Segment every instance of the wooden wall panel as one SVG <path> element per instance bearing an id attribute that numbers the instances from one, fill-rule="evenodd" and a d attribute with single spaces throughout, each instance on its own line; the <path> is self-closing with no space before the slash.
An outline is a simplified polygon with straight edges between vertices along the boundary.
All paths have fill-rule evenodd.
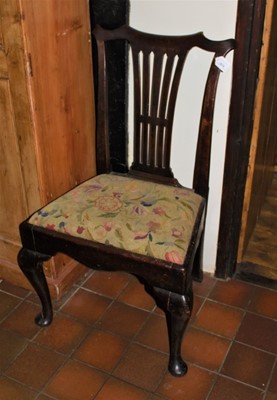
<path id="1" fill-rule="evenodd" d="M 0 119 L 1 132 L 0 139 L 0 169 L 1 189 L 0 200 L 0 235 L 5 237 L 7 239 L 19 239 L 18 226 L 18 221 L 24 219 L 26 215 L 26 206 L 24 190 L 24 185 L 21 170 L 21 162 L 15 130 L 12 104 L 9 87 L 9 80 L 0 79 L 0 106 L 1 110 Z"/>
<path id="2" fill-rule="evenodd" d="M 8 265 L 16 265 L 17 254 L 21 246 L 20 241 L 18 227 L 19 222 L 25 219 L 29 212 L 38 207 L 40 203 L 37 191 L 38 184 L 36 170 L 35 154 L 32 150 L 32 127 L 29 96 L 25 76 L 25 62 L 20 19 L 16 1 L 0 0 L 0 13 L 1 17 L 0 24 L 0 123 L 1 131 L 0 144 L 0 271 Z"/>
<path id="3" fill-rule="evenodd" d="M 9 83 L 10 101 L 12 107 L 14 136 L 20 153 L 22 176 L 25 185 L 26 203 L 28 213 L 34 212 L 40 205 L 40 199 L 38 193 L 39 184 L 38 180 L 36 158 L 34 143 L 33 128 L 28 87 L 26 80 L 26 60 L 24 50 L 24 45 L 22 36 L 21 17 L 19 12 L 17 0 L 1 0 L 0 4 L 2 47 L 2 63 L 5 62 L 6 74 Z M 2 117 L 9 116 L 1 111 Z M 12 157 L 13 153 L 9 156 Z"/>
<path id="4" fill-rule="evenodd" d="M 89 22 L 88 2 L 83 0 L 75 0 L 59 1 L 51 0 L 43 1 L 21 0 L 26 46 L 31 68 L 30 79 L 31 90 L 33 94 L 33 111 L 36 133 L 36 140 L 39 168 L 42 184 L 41 189 L 42 201 L 46 203 L 80 182 L 95 174 L 94 140 L 94 104 L 92 80 L 92 65 Z"/>
<path id="5" fill-rule="evenodd" d="M 0 0 L 0 125 L 1 129 L 0 142 L 0 277 L 18 285 L 30 287 L 17 265 L 16 258 L 21 245 L 18 230 L 19 224 L 33 212 L 49 201 L 65 192 L 83 180 L 95 175 L 95 140 L 93 83 L 88 0 L 68 0 L 64 1 L 48 0 Z M 53 297 L 58 297 L 80 277 L 86 270 L 76 262 L 59 254 L 44 266 Z"/>

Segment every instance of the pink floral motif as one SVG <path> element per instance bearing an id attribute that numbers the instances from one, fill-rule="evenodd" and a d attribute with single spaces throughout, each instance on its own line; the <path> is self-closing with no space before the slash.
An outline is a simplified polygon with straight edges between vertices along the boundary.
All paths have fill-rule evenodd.
<path id="1" fill-rule="evenodd" d="M 132 212 L 132 213 L 140 215 L 143 215 L 145 211 L 144 208 L 138 205 L 134 206 L 133 205 Z"/>
<path id="2" fill-rule="evenodd" d="M 165 210 L 161 207 L 157 206 L 159 207 L 155 207 L 153 210 L 154 213 L 158 215 L 163 215 L 165 214 Z"/>
<path id="3" fill-rule="evenodd" d="M 143 232 L 138 232 L 134 238 L 134 240 L 145 239 L 147 236 L 148 238 L 149 232 L 145 233 Z"/>
<path id="4" fill-rule="evenodd" d="M 172 236 L 176 238 L 180 238 L 182 235 L 182 231 L 180 229 L 174 228 L 172 230 Z"/>
<path id="5" fill-rule="evenodd" d="M 51 230 L 55 230 L 55 224 L 47 224 L 46 228 Z"/>
<path id="6" fill-rule="evenodd" d="M 183 259 L 178 251 L 174 250 L 170 251 L 165 253 L 165 260 L 171 262 L 178 264 L 182 264 L 183 263 Z"/>
<path id="7" fill-rule="evenodd" d="M 161 224 L 153 221 L 149 221 L 147 225 L 148 225 L 150 231 L 155 233 L 157 230 L 158 229 L 160 228 Z"/>
<path id="8" fill-rule="evenodd" d="M 78 234 L 82 234 L 85 229 L 84 227 L 78 226 L 77 231 Z"/>
<path id="9" fill-rule="evenodd" d="M 107 232 L 111 231 L 113 226 L 111 222 L 105 222 L 103 226 L 103 227 Z"/>
<path id="10" fill-rule="evenodd" d="M 113 196 L 99 196 L 95 201 L 95 206 L 102 211 L 109 212 L 111 212 L 116 211 L 122 207 L 122 205 L 121 201 L 117 198 Z"/>

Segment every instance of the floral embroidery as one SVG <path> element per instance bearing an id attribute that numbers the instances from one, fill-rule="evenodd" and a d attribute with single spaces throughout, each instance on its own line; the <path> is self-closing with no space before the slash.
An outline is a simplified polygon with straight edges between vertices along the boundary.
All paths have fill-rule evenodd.
<path id="1" fill-rule="evenodd" d="M 165 253 L 165 259 L 173 263 L 180 264 L 183 262 L 183 258 L 178 251 L 174 250 L 170 251 Z"/>
<path id="2" fill-rule="evenodd" d="M 121 208 L 122 204 L 120 200 L 116 197 L 110 196 L 100 196 L 102 197 L 98 197 L 95 201 L 95 207 L 96 207 L 103 211 L 110 212 L 115 211 Z"/>
<path id="3" fill-rule="evenodd" d="M 85 229 L 84 227 L 78 226 L 77 231 L 78 234 L 82 234 Z"/>
<path id="4" fill-rule="evenodd" d="M 104 174 L 91 179 L 75 188 L 51 203 L 34 214 L 28 221 L 32 224 L 89 240 L 93 240 L 108 245 L 121 248 L 137 253 L 146 255 L 177 264 L 182 264 L 189 244 L 193 227 L 202 198 L 189 189 L 179 188 L 150 182 L 146 182 L 130 177 Z"/>

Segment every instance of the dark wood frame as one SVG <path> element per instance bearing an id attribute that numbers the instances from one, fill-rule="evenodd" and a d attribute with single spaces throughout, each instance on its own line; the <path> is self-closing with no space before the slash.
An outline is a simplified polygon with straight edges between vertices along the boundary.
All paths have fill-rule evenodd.
<path id="1" fill-rule="evenodd" d="M 260 54 L 262 43 L 263 26 L 266 4 L 266 0 L 238 0 L 238 6 L 236 32 L 236 39 L 237 47 L 234 54 L 233 77 L 229 124 L 228 128 L 224 174 L 218 242 L 215 276 L 225 279 L 235 274 L 236 267 L 243 203 L 248 164 L 253 122 L 254 103 L 259 69 Z"/>
<path id="2" fill-rule="evenodd" d="M 110 105 L 109 126 L 110 151 L 112 167 L 113 171 L 124 173 L 127 172 L 128 156 L 128 139 L 126 136 L 126 132 L 128 125 L 128 53 L 125 42 L 112 42 L 108 44 L 109 59 L 108 57 L 110 78 L 109 85 L 109 101 Z M 114 29 L 122 25 L 128 24 L 129 18 L 130 0 L 90 0 L 90 18 L 92 30 L 97 24 L 107 29 Z M 92 45 L 93 56 L 94 76 L 97 76 L 97 55 L 95 51 L 96 46 Z M 97 80 L 93 83 L 97 86 Z"/>

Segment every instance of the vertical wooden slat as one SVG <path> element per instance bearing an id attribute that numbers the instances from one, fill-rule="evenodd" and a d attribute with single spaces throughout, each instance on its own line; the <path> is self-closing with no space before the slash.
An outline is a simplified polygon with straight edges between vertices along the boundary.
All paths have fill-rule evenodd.
<path id="1" fill-rule="evenodd" d="M 168 100 L 169 94 L 168 92 L 170 84 L 172 74 L 172 70 L 174 61 L 174 55 L 167 54 L 167 58 L 166 63 L 163 80 L 159 112 L 159 117 L 166 122 L 167 118 L 166 115 L 166 111 Z M 167 128 L 161 125 L 160 125 L 158 129 L 157 140 L 157 146 L 158 150 L 157 155 L 157 164 L 161 169 L 164 165 L 163 161 L 164 155 L 164 135 Z"/>
<path id="2" fill-rule="evenodd" d="M 152 121 L 150 129 L 149 146 L 149 163 L 151 167 L 155 167 L 156 161 L 156 136 L 157 118 L 158 104 L 161 87 L 161 81 L 162 63 L 163 57 L 161 52 L 155 52 L 154 57 L 153 75 L 152 79 L 151 98 L 151 108 L 150 113 Z"/>
<path id="3" fill-rule="evenodd" d="M 141 132 L 140 134 L 141 128 L 140 118 L 141 112 L 141 96 L 142 98 L 141 89 L 141 73 L 139 53 L 139 49 L 133 47 L 132 50 L 133 63 L 134 85 L 134 162 L 139 165 L 141 157 Z"/>
<path id="4" fill-rule="evenodd" d="M 164 164 L 165 168 L 170 168 L 170 158 L 171 138 L 173 121 L 174 117 L 174 113 L 177 96 L 178 88 L 183 68 L 184 63 L 186 56 L 185 54 L 180 54 L 178 60 L 170 92 L 169 97 L 168 110 L 167 115 L 168 121 L 168 125 L 166 131 L 165 139 L 164 144 Z"/>
<path id="5" fill-rule="evenodd" d="M 148 164 L 148 124 L 147 119 L 149 112 L 149 105 L 150 97 L 149 99 L 150 91 L 150 53 L 144 50 L 143 55 L 143 86 L 142 90 L 143 90 L 142 96 L 143 100 L 143 113 L 144 121 L 142 129 L 142 161 L 144 165 Z"/>

